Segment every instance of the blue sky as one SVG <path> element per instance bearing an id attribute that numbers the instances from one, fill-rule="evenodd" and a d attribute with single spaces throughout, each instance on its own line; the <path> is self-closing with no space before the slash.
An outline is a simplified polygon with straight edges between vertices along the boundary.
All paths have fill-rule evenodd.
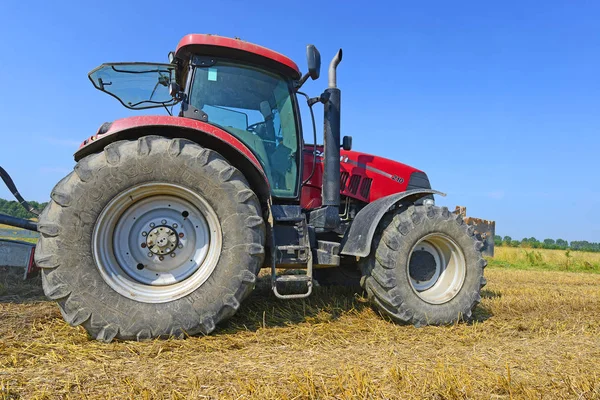
<path id="1" fill-rule="evenodd" d="M 515 238 L 529 237 L 600 241 L 600 179 L 597 168 L 600 138 L 600 1 L 415 2 L 396 1 L 346 2 L 225 1 L 181 3 L 103 1 L 99 2 L 52 2 L 4 0 L 0 20 L 0 76 L 4 76 L 0 101 L 1 131 L 0 164 L 11 173 L 26 198 L 44 202 L 54 184 L 73 168 L 72 154 L 82 140 L 95 132 L 100 123 L 135 114 L 93 88 L 85 75 L 103 61 L 166 61 L 166 56 L 186 33 L 210 33 L 241 38 L 287 54 L 305 71 L 305 44 L 314 43 L 323 57 L 322 79 L 304 86 L 309 93 L 317 96 L 326 85 L 326 66 L 339 46 L 345 50 L 337 81 L 343 93 L 342 133 L 354 137 L 354 149 L 398 160 L 427 171 L 434 188 L 449 194 L 437 204 L 467 206 L 470 215 L 497 220 L 497 233 Z M 11 198 L 7 189 L 1 188 L 0 197 Z"/>

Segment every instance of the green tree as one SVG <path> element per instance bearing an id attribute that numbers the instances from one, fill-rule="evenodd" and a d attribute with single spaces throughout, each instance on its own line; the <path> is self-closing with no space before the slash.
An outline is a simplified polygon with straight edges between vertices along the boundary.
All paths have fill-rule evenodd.
<path id="1" fill-rule="evenodd" d="M 498 235 L 495 235 L 494 240 L 495 247 L 496 246 L 502 246 L 502 237 Z"/>
<path id="2" fill-rule="evenodd" d="M 17 201 L 9 201 L 4 199 L 0 199 L 0 213 L 8 215 L 19 218 L 23 218 L 28 219 L 35 216 L 23 208 Z M 41 211 L 45 207 L 47 203 L 39 203 L 34 201 L 30 201 L 29 204 L 36 209 Z"/>

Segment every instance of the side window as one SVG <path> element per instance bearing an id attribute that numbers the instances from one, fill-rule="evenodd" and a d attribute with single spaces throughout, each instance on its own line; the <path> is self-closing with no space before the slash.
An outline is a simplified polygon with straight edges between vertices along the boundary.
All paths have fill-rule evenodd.
<path id="1" fill-rule="evenodd" d="M 249 124 L 248 115 L 243 112 L 239 112 L 235 110 L 205 104 L 201 109 L 208 115 L 210 115 L 211 119 L 215 121 L 219 121 L 219 124 L 225 127 L 229 127 L 246 130 Z"/>
<path id="2" fill-rule="evenodd" d="M 223 61 L 206 68 L 196 68 L 190 95 L 190 104 L 207 114 L 207 122 L 224 129 L 247 145 L 260 161 L 269 179 L 273 196 L 280 197 L 292 197 L 296 196 L 298 177 L 297 150 L 298 146 L 294 106 L 291 96 L 290 82 L 280 76 L 267 71 L 252 67 Z"/>

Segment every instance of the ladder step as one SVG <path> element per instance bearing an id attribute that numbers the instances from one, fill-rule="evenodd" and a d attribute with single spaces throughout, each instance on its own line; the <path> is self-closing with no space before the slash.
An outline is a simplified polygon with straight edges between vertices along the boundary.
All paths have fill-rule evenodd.
<path id="1" fill-rule="evenodd" d="M 285 251 L 307 250 L 308 250 L 306 246 L 300 245 L 278 245 L 276 247 L 278 250 Z"/>
<path id="2" fill-rule="evenodd" d="M 276 277 L 276 282 L 286 282 L 284 283 L 293 282 L 307 282 L 312 281 L 312 277 L 305 275 L 282 275 Z"/>

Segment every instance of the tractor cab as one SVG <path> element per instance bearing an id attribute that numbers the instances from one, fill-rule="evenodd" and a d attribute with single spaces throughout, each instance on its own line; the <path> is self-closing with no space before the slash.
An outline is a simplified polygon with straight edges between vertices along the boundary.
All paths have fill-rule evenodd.
<path id="1" fill-rule="evenodd" d="M 206 122 L 228 132 L 246 145 L 258 159 L 269 181 L 272 195 L 279 198 L 297 198 L 300 190 L 301 132 L 299 113 L 294 88 L 300 75 L 297 66 L 289 59 L 268 49 L 238 40 L 207 35 L 188 35 L 180 43 L 175 53 L 170 53 L 171 64 L 127 63 L 104 64 L 89 73 L 89 77 L 96 88 L 115 97 L 126 107 L 131 109 L 164 108 L 172 114 L 170 107 L 181 101 L 180 116 Z"/>

